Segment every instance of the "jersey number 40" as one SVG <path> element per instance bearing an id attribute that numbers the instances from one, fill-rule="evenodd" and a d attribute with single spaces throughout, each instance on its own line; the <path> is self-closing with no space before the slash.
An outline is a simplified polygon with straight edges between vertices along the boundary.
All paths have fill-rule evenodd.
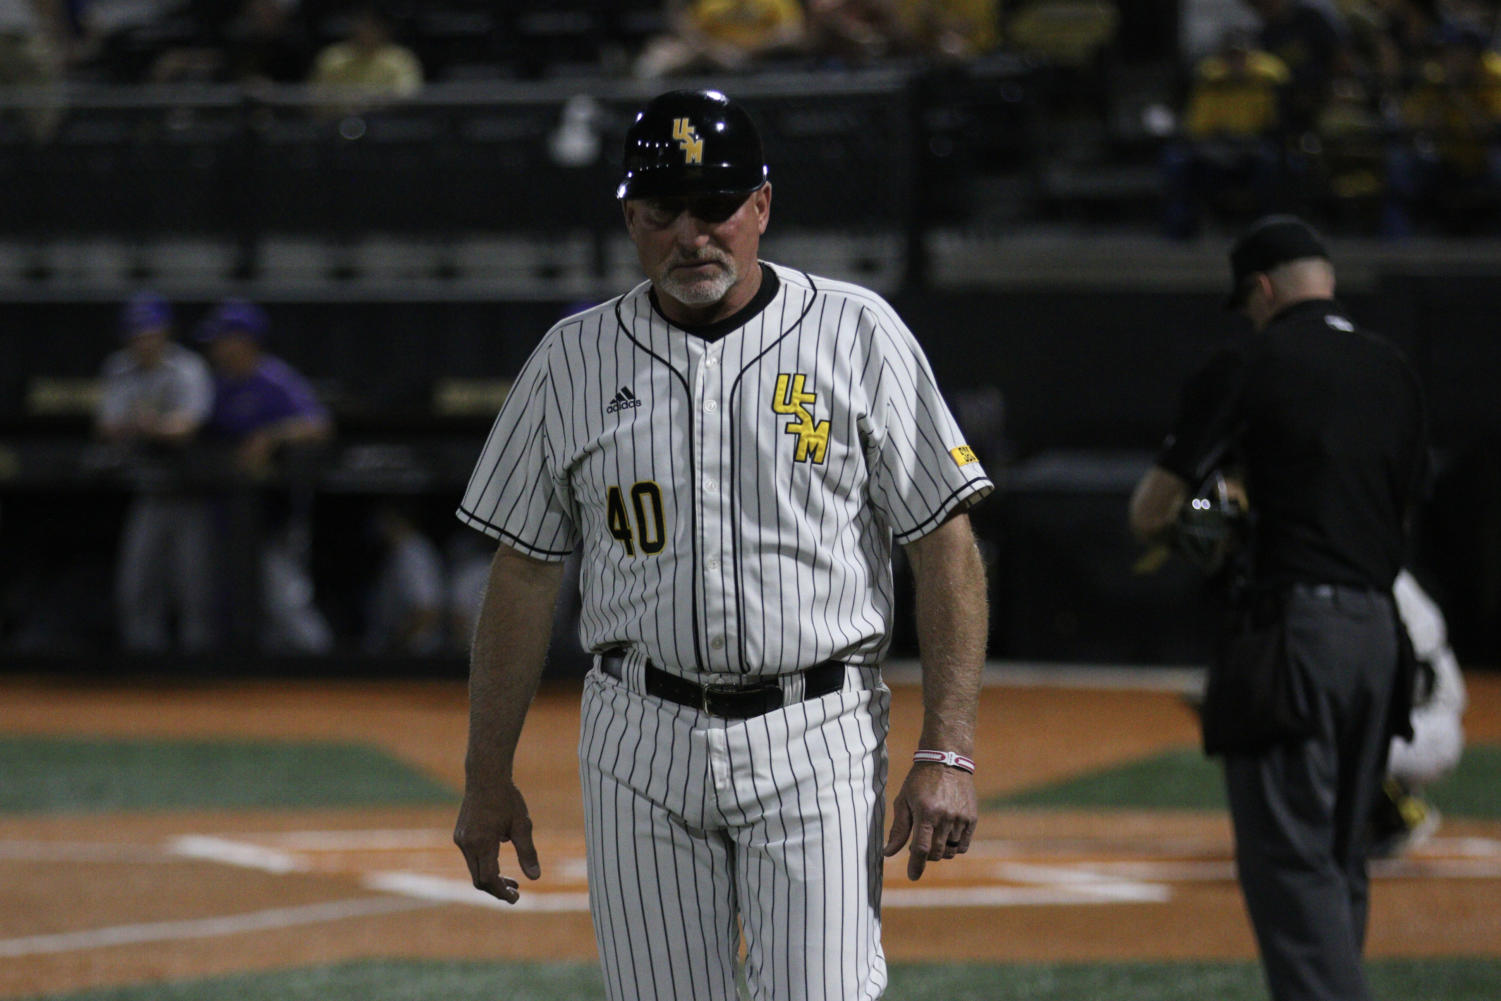
<path id="1" fill-rule="evenodd" d="M 622 543 L 628 556 L 635 556 L 638 547 L 643 555 L 654 555 L 662 551 L 666 541 L 665 522 L 661 490 L 654 481 L 639 481 L 630 488 L 631 505 L 633 509 L 635 532 L 626 510 L 620 486 L 611 485 L 607 489 L 607 521 L 611 535 Z"/>

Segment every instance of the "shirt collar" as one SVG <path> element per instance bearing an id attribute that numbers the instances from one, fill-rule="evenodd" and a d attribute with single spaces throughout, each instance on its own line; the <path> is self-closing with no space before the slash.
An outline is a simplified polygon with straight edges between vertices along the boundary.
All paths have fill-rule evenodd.
<path id="1" fill-rule="evenodd" d="M 744 325 L 767 306 L 779 291 L 780 280 L 775 271 L 764 263 L 757 263 L 761 270 L 761 283 L 757 292 L 749 302 L 731 315 L 713 323 L 704 325 L 686 325 L 677 323 L 667 318 L 660 308 L 655 289 L 650 289 L 648 294 L 654 311 L 671 325 L 704 340 L 713 341 Z"/>

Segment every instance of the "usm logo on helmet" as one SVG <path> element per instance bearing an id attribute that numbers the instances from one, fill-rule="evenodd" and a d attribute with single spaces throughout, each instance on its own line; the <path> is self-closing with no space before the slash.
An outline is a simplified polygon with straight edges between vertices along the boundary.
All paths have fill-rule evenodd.
<path id="1" fill-rule="evenodd" d="M 802 374 L 778 374 L 771 410 L 778 414 L 797 418 L 784 428 L 784 432 L 797 437 L 795 461 L 822 464 L 825 458 L 831 426 L 829 419 L 815 423 L 808 406 L 816 403 L 816 394 L 804 391 L 806 377 Z"/>
<path id="2" fill-rule="evenodd" d="M 702 164 L 704 140 L 698 135 L 689 118 L 675 118 L 673 121 L 672 138 L 677 141 L 684 154 L 684 164 Z"/>

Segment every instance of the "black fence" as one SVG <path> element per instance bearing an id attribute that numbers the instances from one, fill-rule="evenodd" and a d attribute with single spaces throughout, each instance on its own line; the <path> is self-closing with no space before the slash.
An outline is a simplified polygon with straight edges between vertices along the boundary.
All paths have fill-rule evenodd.
<path id="1" fill-rule="evenodd" d="M 624 131 L 639 106 L 659 88 L 594 79 L 568 82 L 431 85 L 409 100 L 360 110 L 335 110 L 306 88 L 76 88 L 55 138 L 35 143 L 17 115 L 0 116 L 0 203 L 9 240 L 25 245 L 106 238 L 132 247 L 185 238 L 229 243 L 237 249 L 229 278 L 258 274 L 266 240 L 302 237 L 326 243 L 355 242 L 375 235 L 441 243 L 480 233 L 553 240 L 574 232 L 611 235 L 620 227 L 614 197 Z M 842 76 L 756 76 L 734 93 L 758 121 L 768 150 L 779 215 L 802 229 L 852 235 L 906 231 L 914 222 L 918 114 L 912 75 L 884 71 Z M 24 98 L 11 94 L 11 111 L 24 106 Z"/>
<path id="2" fill-rule="evenodd" d="M 1211 621 L 1196 575 L 1182 565 L 1148 577 L 1131 572 L 1138 551 L 1125 529 L 1126 500 L 1173 416 L 1180 383 L 1236 329 L 1215 292 L 1173 293 L 1078 287 L 898 294 L 893 301 L 923 341 L 965 431 L 1002 488 L 974 514 L 991 562 L 993 656 L 1040 660 L 1191 663 L 1204 657 Z M 338 438 L 298 480 L 320 600 L 347 640 L 358 637 L 360 590 L 369 583 L 376 551 L 365 527 L 374 507 L 395 497 L 418 510 L 427 533 L 440 542 L 467 533 L 451 516 L 505 386 L 545 328 L 569 306 L 562 302 L 281 302 L 271 304 L 271 349 L 307 373 L 336 415 Z M 40 642 L 110 648 L 109 573 L 131 480 L 106 463 L 89 439 L 89 391 L 103 356 L 116 345 L 114 304 L 50 301 L 0 304 L 0 345 L 8 361 L 0 404 L 0 656 L 38 614 L 76 619 Z M 1456 648 L 1468 664 L 1501 664 L 1501 410 L 1494 403 L 1501 349 L 1491 330 L 1501 299 L 1495 279 L 1393 275 L 1346 297 L 1352 313 L 1404 346 L 1429 391 L 1438 474 L 1417 522 L 1414 568 L 1447 611 Z M 207 486 L 236 488 L 233 477 L 209 470 Z M 188 323 L 207 303 L 179 307 Z M 911 632 L 899 634 L 898 652 L 910 652 Z M 286 496 L 292 483 L 265 486 Z"/>
<path id="3" fill-rule="evenodd" d="M 396 496 L 415 505 L 435 538 L 455 533 L 451 512 L 505 384 L 544 330 L 583 296 L 618 291 L 617 151 L 630 115 L 653 91 L 621 81 L 433 85 L 411 102 L 355 113 L 319 115 L 316 96 L 300 90 L 75 90 L 58 136 L 38 146 L 13 116 L 0 115 L 0 254 L 35 262 L 0 277 L 0 660 L 24 649 L 86 655 L 111 649 L 110 570 L 130 483 L 96 461 L 88 424 L 101 359 L 116 346 L 116 308 L 128 291 L 154 284 L 172 296 L 185 335 L 221 294 L 251 294 L 265 302 L 272 321 L 270 347 L 308 375 L 337 418 L 338 440 L 298 484 L 320 593 L 344 637 L 354 637 L 374 556 L 364 525 L 374 504 Z M 895 244 L 906 268 L 891 297 L 924 343 L 972 441 L 1003 487 L 975 516 L 991 561 L 994 656 L 1178 664 L 1202 657 L 1208 626 L 1195 578 L 1181 567 L 1148 579 L 1129 572 L 1135 551 L 1124 530 L 1125 498 L 1171 418 L 1182 379 L 1234 327 L 1219 308 L 1220 251 L 1187 287 L 1132 288 L 1129 279 L 1085 276 L 1075 264 L 1088 232 L 1023 284 L 942 286 L 926 270 L 929 231 L 946 225 L 983 233 L 989 221 L 977 188 L 1001 178 L 1034 196 L 1046 186 L 1039 118 L 1048 74 L 1021 61 L 997 60 L 945 75 L 899 69 L 847 75 L 756 75 L 734 91 L 761 123 L 771 163 L 778 233 L 827 235 L 857 247 Z M 1348 270 L 1351 311 L 1398 342 L 1416 363 L 1431 398 L 1440 474 L 1419 526 L 1417 569 L 1447 610 L 1462 659 L 1501 664 L 1501 343 L 1492 332 L 1501 304 L 1501 255 L 1491 243 L 1468 243 L 1435 264 L 1419 248 L 1385 262 L 1375 253 Z M 464 276 L 455 248 L 471 237 L 520 240 L 533 270 L 522 290 L 444 291 Z M 359 248 L 386 237 L 430 271 L 416 287 L 347 286 L 334 248 Z M 57 246 L 85 256 L 124 253 L 125 267 L 94 284 L 49 274 Z M 565 295 L 546 280 L 547 253 L 580 258 L 594 280 Z M 317 244 L 311 284 L 273 258 L 297 239 Z M 210 266 L 143 252 L 186 240 L 218 253 Z M 1123 251 L 1141 256 L 1168 252 L 1150 237 Z M 786 262 L 821 270 L 819 259 Z"/>

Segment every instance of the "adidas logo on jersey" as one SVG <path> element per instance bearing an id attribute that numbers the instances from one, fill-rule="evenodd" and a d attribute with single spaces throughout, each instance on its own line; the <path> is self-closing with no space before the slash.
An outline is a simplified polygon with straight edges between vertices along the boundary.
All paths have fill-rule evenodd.
<path id="1" fill-rule="evenodd" d="M 642 405 L 640 400 L 636 398 L 629 387 L 622 386 L 618 391 L 613 399 L 606 407 L 606 413 L 617 413 L 627 409 L 639 407 Z"/>

